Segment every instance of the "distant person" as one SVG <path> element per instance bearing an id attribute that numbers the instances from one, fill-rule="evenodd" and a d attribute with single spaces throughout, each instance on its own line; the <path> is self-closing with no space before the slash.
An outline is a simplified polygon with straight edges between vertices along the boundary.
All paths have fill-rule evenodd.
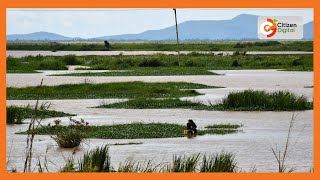
<path id="1" fill-rule="evenodd" d="M 110 48 L 111 47 L 109 42 L 108 41 L 104 41 L 105 46 L 108 51 Z"/>
<path id="2" fill-rule="evenodd" d="M 196 130 L 197 126 L 193 121 L 192 119 L 189 119 L 187 125 L 188 133 L 191 134 L 197 134 L 197 128 Z"/>

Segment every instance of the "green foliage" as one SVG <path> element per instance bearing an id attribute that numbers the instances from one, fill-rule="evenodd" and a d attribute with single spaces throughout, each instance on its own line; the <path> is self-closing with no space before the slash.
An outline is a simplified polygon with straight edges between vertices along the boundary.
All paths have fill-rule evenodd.
<path id="1" fill-rule="evenodd" d="M 65 55 L 67 56 L 63 56 L 63 62 L 67 65 L 78 65 L 82 63 L 79 61 L 75 55 Z"/>
<path id="2" fill-rule="evenodd" d="M 48 110 L 45 108 L 41 108 L 43 106 L 41 106 L 40 105 L 40 109 L 37 110 L 37 114 L 36 115 L 34 109 L 29 106 L 24 107 L 10 106 L 6 108 L 7 116 L 7 123 L 10 124 L 22 124 L 24 119 L 31 118 L 35 116 L 43 118 L 57 117 L 70 116 L 74 116 L 74 114 L 70 114 L 62 112 L 50 110 Z"/>
<path id="3" fill-rule="evenodd" d="M 237 67 L 240 66 L 239 62 L 236 60 L 233 61 L 231 66 L 233 67 Z"/>
<path id="4" fill-rule="evenodd" d="M 164 165 L 163 163 L 157 164 L 153 164 L 151 160 L 147 160 L 143 163 L 135 160 L 131 157 L 127 158 L 124 163 L 120 163 L 117 171 L 114 171 L 111 165 L 109 153 L 108 146 L 104 145 L 106 146 L 98 147 L 84 154 L 82 158 L 78 162 L 77 167 L 75 164 L 73 158 L 69 158 L 65 165 L 60 172 L 181 172 L 226 172 L 230 173 L 233 172 L 237 172 L 237 162 L 235 161 L 234 154 L 226 152 L 216 153 L 218 154 L 212 154 L 208 156 L 206 154 L 202 155 L 201 153 L 188 155 L 173 155 L 173 159 L 172 162 L 169 162 Z M 201 163 L 201 156 L 203 156 L 203 159 Z M 200 166 L 200 169 L 197 168 Z"/>
<path id="5" fill-rule="evenodd" d="M 248 51 L 313 51 L 313 41 L 290 41 L 286 42 L 270 41 L 253 41 L 251 42 L 192 42 L 180 43 L 179 48 L 186 51 L 234 51 L 238 49 L 245 49 Z M 7 50 L 28 50 L 33 51 L 37 50 L 56 51 L 104 51 L 108 49 L 106 49 L 104 42 L 96 43 L 34 43 L 26 43 L 7 42 Z M 176 44 L 168 42 L 149 42 L 147 43 L 112 43 L 112 47 L 107 50 L 112 50 L 136 51 L 138 50 L 151 51 L 176 51 Z"/>
<path id="6" fill-rule="evenodd" d="M 88 66 L 93 70 L 128 70 L 130 71 L 117 72 L 113 72 L 73 74 L 68 75 L 85 76 L 139 76 L 154 75 L 158 76 L 171 75 L 216 75 L 206 70 L 225 69 L 279 69 L 292 70 L 309 71 L 313 70 L 313 55 L 243 55 L 244 51 L 238 51 L 238 55 L 232 56 L 226 56 L 207 54 L 202 54 L 180 55 L 180 67 L 176 55 L 166 55 L 162 54 L 148 55 L 124 56 L 123 55 L 113 56 L 63 56 L 59 57 L 47 56 L 31 56 L 20 58 L 7 57 L 7 73 L 11 73 L 36 72 L 36 70 L 65 70 L 67 64 L 74 64 Z"/>
<path id="7" fill-rule="evenodd" d="M 83 138 L 91 138 L 114 139 L 135 139 L 158 138 L 167 138 L 184 137 L 183 131 L 187 128 L 183 125 L 164 123 L 132 123 L 128 124 L 116 124 L 112 125 L 92 126 L 73 126 L 75 125 L 67 126 L 43 126 L 32 131 L 37 134 L 43 135 L 47 134 L 52 135 L 68 132 L 71 130 L 78 132 L 82 132 Z M 234 133 L 238 131 L 235 129 L 225 129 L 221 128 L 219 129 L 198 130 L 198 135 L 211 134 L 223 134 Z M 26 134 L 27 132 L 20 132 L 17 134 Z"/>
<path id="8" fill-rule="evenodd" d="M 262 47 L 271 47 L 284 46 L 281 42 L 275 41 L 264 41 L 260 42 L 256 41 L 258 42 L 239 42 L 235 44 L 234 48 L 245 48 Z"/>
<path id="9" fill-rule="evenodd" d="M 74 164 L 74 159 L 72 158 L 68 158 L 68 159 L 65 165 L 63 165 L 65 166 L 61 168 L 60 172 L 74 172 L 76 171 L 75 162 Z"/>
<path id="10" fill-rule="evenodd" d="M 133 99 L 123 102 L 115 103 L 111 104 L 107 104 L 99 106 L 97 107 L 102 108 L 115 108 L 136 109 L 167 109 L 175 108 L 188 109 L 200 109 L 202 110 L 209 109 L 209 107 L 203 104 L 189 101 L 185 100 L 173 99 L 153 99 L 139 98 L 135 98 L 137 99 Z"/>
<path id="11" fill-rule="evenodd" d="M 69 129 L 61 129 L 58 131 L 57 132 L 55 137 L 52 138 L 57 142 L 57 143 L 60 147 L 65 148 L 71 148 L 78 147 L 81 143 L 83 139 L 84 136 L 83 136 L 82 132 L 77 129 L 67 128 Z M 54 126 L 51 128 L 57 128 L 60 126 Z"/>
<path id="12" fill-rule="evenodd" d="M 6 120 L 7 124 L 22 124 L 24 119 L 24 112 L 19 109 L 21 108 L 13 106 L 10 106 L 6 108 Z"/>
<path id="13" fill-rule="evenodd" d="M 200 95 L 195 91 L 191 89 L 216 88 L 209 86 L 199 84 L 180 82 L 151 83 L 148 83 L 136 81 L 137 82 L 117 82 L 113 83 L 91 84 L 69 84 L 54 86 L 42 86 L 19 88 L 15 88 L 11 87 L 7 88 L 7 99 L 73 99 L 91 99 L 114 98 L 135 98 L 139 97 L 154 98 L 165 98 L 180 97 Z"/>
<path id="14" fill-rule="evenodd" d="M 170 76 L 189 75 L 219 75 L 217 74 L 209 71 L 205 68 L 197 68 L 180 67 L 182 68 L 174 67 L 168 67 L 170 68 L 164 67 L 158 67 L 156 68 L 141 68 L 124 71 L 117 71 L 101 72 L 97 73 L 93 72 L 83 73 L 78 73 L 60 74 L 50 75 L 53 76 Z"/>
<path id="15" fill-rule="evenodd" d="M 236 172 L 237 170 L 237 164 L 235 160 L 234 159 L 234 154 L 225 152 L 223 152 L 221 153 L 212 155 L 206 156 L 208 155 L 204 155 L 203 158 L 200 168 L 200 172 Z"/>
<path id="16" fill-rule="evenodd" d="M 106 145 L 105 145 L 92 150 L 83 155 L 83 158 L 80 160 L 79 165 L 79 172 L 110 172 L 111 170 L 110 160 L 109 151 L 109 147 Z"/>
<path id="17" fill-rule="evenodd" d="M 284 111 L 301 110 L 305 110 L 312 109 L 312 103 L 308 102 L 307 98 L 304 96 L 298 96 L 290 92 L 286 91 L 278 91 L 270 93 L 265 91 L 257 90 L 246 90 L 241 92 L 235 92 L 229 93 L 227 97 L 224 98 L 220 104 L 214 105 L 215 109 L 222 110 L 259 111 Z"/>
<path id="18" fill-rule="evenodd" d="M 66 70 L 69 68 L 67 68 L 65 63 L 61 61 L 59 61 L 48 59 L 44 59 L 44 60 L 40 62 L 38 67 L 35 69 L 40 70 Z"/>
<path id="19" fill-rule="evenodd" d="M 172 164 L 168 166 L 168 171 L 171 172 L 195 172 L 196 170 L 197 165 L 200 157 L 200 152 L 199 154 L 189 155 L 191 156 L 179 155 L 174 155 Z"/>

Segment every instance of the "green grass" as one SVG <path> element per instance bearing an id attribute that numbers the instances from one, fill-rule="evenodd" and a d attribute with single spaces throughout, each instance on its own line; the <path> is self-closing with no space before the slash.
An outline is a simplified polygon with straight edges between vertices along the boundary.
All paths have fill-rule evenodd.
<path id="1" fill-rule="evenodd" d="M 204 155 L 203 158 L 200 168 L 200 172 L 236 172 L 237 170 L 237 163 L 235 160 L 235 156 L 233 153 L 225 152 L 221 152 L 221 153 L 210 155 Z"/>
<path id="2" fill-rule="evenodd" d="M 23 107 L 12 106 L 8 106 L 7 108 L 6 106 L 7 118 L 7 124 L 22 124 L 24 119 L 31 118 L 35 115 L 34 112 L 35 112 L 34 109 L 29 106 Z M 70 114 L 62 112 L 44 109 L 41 109 L 37 110 L 37 117 L 46 118 L 55 117 L 74 116 L 74 114 Z"/>
<path id="3" fill-rule="evenodd" d="M 85 99 L 91 99 L 114 98 L 132 98 L 143 97 L 164 98 L 168 98 L 190 96 L 195 96 L 200 94 L 192 89 L 216 88 L 216 87 L 199 84 L 180 82 L 151 83 L 148 83 L 136 81 L 137 82 L 118 82 L 114 83 L 92 84 L 70 84 L 54 86 L 42 86 L 19 88 L 15 88 L 11 87 L 7 88 L 7 100 L 18 99 Z"/>
<path id="4" fill-rule="evenodd" d="M 60 172 L 111 172 L 112 169 L 111 164 L 111 159 L 109 153 L 109 146 L 105 145 L 98 147 L 85 153 L 82 158 L 79 159 L 77 165 L 75 163 L 73 158 L 69 158 L 66 164 L 61 168 Z"/>
<path id="5" fill-rule="evenodd" d="M 62 74 L 50 75 L 53 76 L 168 76 L 189 75 L 218 75 L 217 73 L 211 72 L 206 69 L 202 68 L 181 68 L 175 67 L 173 68 L 142 68 L 125 71 L 108 72 L 96 73 L 92 72 L 86 73 L 76 73 Z"/>
<path id="6" fill-rule="evenodd" d="M 111 159 L 109 155 L 109 147 L 105 145 L 92 150 L 84 154 L 82 159 L 80 160 L 79 165 L 79 172 L 110 172 L 111 170 L 110 159 Z"/>
<path id="7" fill-rule="evenodd" d="M 153 75 L 157 76 L 168 75 L 215 75 L 206 70 L 259 69 L 281 69 L 295 71 L 313 71 L 313 55 L 239 55 L 225 56 L 206 54 L 192 53 L 188 55 L 180 55 L 180 67 L 176 55 L 166 55 L 162 54 L 129 56 L 120 55 L 114 56 L 63 56 L 59 57 L 47 56 L 31 56 L 19 58 L 7 57 L 7 73 L 30 73 L 35 72 L 38 70 L 65 70 L 67 65 L 78 65 L 89 66 L 93 70 L 131 70 L 127 72 L 117 72 L 73 74 L 70 75 L 83 76 L 134 76 Z"/>
<path id="8" fill-rule="evenodd" d="M 179 155 L 175 155 L 173 156 L 173 160 L 172 164 L 168 166 L 168 171 L 171 172 L 195 172 L 196 170 L 197 165 L 199 161 L 200 156 L 200 152 L 199 154 L 189 155 L 191 156 Z"/>
<path id="9" fill-rule="evenodd" d="M 298 96 L 290 92 L 286 91 L 267 92 L 260 90 L 247 90 L 240 92 L 232 92 L 228 94 L 228 96 L 223 99 L 222 102 L 214 106 L 216 110 L 221 110 L 244 111 L 284 111 L 305 110 L 312 109 L 313 107 L 312 103 L 308 101 L 305 96 Z"/>
<path id="10" fill-rule="evenodd" d="M 128 109 L 181 109 L 204 110 L 209 110 L 232 111 L 283 111 L 304 110 L 308 110 L 313 108 L 312 103 L 307 100 L 305 96 L 298 96 L 294 94 L 287 91 L 279 91 L 268 93 L 264 91 L 255 90 L 246 90 L 242 92 L 233 92 L 227 95 L 220 103 L 207 105 L 199 102 L 192 102 L 188 100 L 172 99 L 155 99 L 139 98 L 131 99 L 127 101 L 110 104 L 103 104 L 97 107 L 100 108 Z M 218 127 L 211 127 L 214 128 L 220 128 Z"/>
<path id="11" fill-rule="evenodd" d="M 180 43 L 179 47 L 180 50 L 195 51 L 234 51 L 238 50 L 255 51 L 313 51 L 313 41 L 253 41 L 251 42 L 196 42 Z M 56 51 L 105 51 L 107 50 L 103 42 L 99 43 L 23 43 L 7 42 L 7 50 L 28 50 L 33 51 L 37 50 Z M 111 47 L 110 50 L 114 50 L 135 51 L 139 50 L 148 51 L 176 51 L 176 44 L 163 42 L 155 43 L 149 42 L 151 43 L 111 43 Z"/>
<path id="12" fill-rule="evenodd" d="M 185 126 L 177 124 L 159 123 L 132 123 L 130 124 L 116 124 L 112 125 L 92 126 L 76 126 L 72 125 L 68 126 L 43 126 L 34 130 L 34 133 L 42 135 L 55 135 L 61 132 L 69 131 L 67 130 L 71 129 L 76 130 L 83 133 L 84 138 L 90 138 L 113 139 L 136 139 L 159 138 L 169 138 L 184 137 L 183 131 L 187 128 Z M 198 130 L 198 135 L 213 134 L 227 134 L 239 132 L 235 129 L 205 129 L 203 130 Z M 26 134 L 27 131 L 23 132 L 19 132 L 18 134 Z"/>
<path id="13" fill-rule="evenodd" d="M 180 155 L 174 154 L 173 157 L 172 162 L 169 162 L 157 164 L 152 163 L 152 160 L 145 160 L 146 163 L 142 163 L 130 157 L 125 160 L 125 162 L 120 162 L 117 170 L 114 170 L 111 164 L 111 158 L 109 154 L 109 146 L 105 145 L 104 146 L 98 147 L 85 153 L 82 158 L 81 157 L 76 164 L 73 158 L 69 158 L 65 165 L 61 168 L 60 172 L 150 172 L 207 172 L 226 172 L 230 173 L 234 172 L 238 172 L 237 162 L 235 161 L 235 157 L 233 153 L 223 151 L 220 153 L 206 155 L 201 153 L 196 154 L 184 155 Z M 197 168 L 200 166 L 200 169 Z"/>
<path id="14" fill-rule="evenodd" d="M 173 99 L 154 99 L 139 98 L 135 99 L 131 99 L 127 101 L 123 102 L 115 103 L 111 104 L 107 104 L 99 106 L 97 107 L 100 108 L 106 108 L 125 109 L 170 109 L 174 108 L 187 109 L 206 110 L 210 109 L 210 106 L 205 105 L 201 103 L 193 102 L 185 100 Z"/>

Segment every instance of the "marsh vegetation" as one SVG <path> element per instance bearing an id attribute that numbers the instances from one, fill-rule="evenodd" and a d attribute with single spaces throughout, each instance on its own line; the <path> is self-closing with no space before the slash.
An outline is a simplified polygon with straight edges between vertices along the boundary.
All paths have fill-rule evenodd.
<path id="1" fill-rule="evenodd" d="M 209 102 L 209 105 L 204 104 L 201 102 L 193 102 L 188 100 L 172 99 L 153 99 L 141 98 L 131 99 L 127 101 L 109 104 L 103 104 L 97 107 L 99 108 L 136 109 L 170 109 L 177 108 L 182 109 L 205 110 L 235 111 L 283 111 L 304 110 L 308 110 L 313 108 L 312 102 L 309 102 L 305 96 L 299 96 L 292 93 L 288 91 L 282 91 L 268 92 L 261 90 L 246 90 L 239 92 L 233 92 L 229 93 L 226 97 L 216 104 Z"/>
<path id="2" fill-rule="evenodd" d="M 179 124 L 159 123 L 131 123 L 129 124 L 115 124 L 111 125 L 91 126 L 76 126 L 72 125 L 66 126 L 44 126 L 34 129 L 33 133 L 43 135 L 59 135 L 60 133 L 64 133 L 63 135 L 69 136 L 67 138 L 72 140 L 74 136 L 70 132 L 70 135 L 64 132 L 76 131 L 81 132 L 83 138 L 90 138 L 113 139 L 136 139 L 159 138 L 169 138 L 184 137 L 183 131 L 187 128 L 184 126 Z M 199 130 L 197 135 L 214 134 L 227 134 L 234 133 L 238 132 L 238 128 L 209 128 L 207 129 Z M 20 132 L 17 134 L 24 134 L 29 133 L 26 131 L 24 132 Z"/>
<path id="3" fill-rule="evenodd" d="M 34 109 L 30 106 L 21 107 L 15 106 L 10 106 L 6 107 L 6 111 L 7 115 L 6 116 L 7 124 L 22 124 L 25 119 L 32 118 L 35 116 L 42 117 L 42 118 L 59 117 L 70 116 L 74 116 L 74 114 L 72 114 L 56 111 L 52 110 L 48 110 L 47 105 L 44 104 L 38 108 L 36 115 Z"/>
<path id="4" fill-rule="evenodd" d="M 200 84 L 181 82 L 148 83 L 144 82 L 137 81 L 135 82 L 116 82 L 112 83 L 90 84 L 86 83 L 78 84 L 67 84 L 55 86 L 40 86 L 20 88 L 15 88 L 11 87 L 7 88 L 7 100 L 18 99 L 22 100 L 25 99 L 92 99 L 115 98 L 136 98 L 140 97 L 151 98 L 170 98 L 190 96 L 195 96 L 201 94 L 193 89 L 219 88 L 220 87 L 209 86 Z"/>
<path id="5" fill-rule="evenodd" d="M 144 43 L 111 43 L 111 47 L 108 49 L 103 42 L 99 43 L 58 43 L 54 42 L 44 43 L 9 42 L 7 45 L 7 50 L 24 50 L 33 51 L 37 50 L 48 51 L 104 51 L 109 50 L 116 51 L 176 51 L 176 44 L 168 42 L 160 42 L 154 43 L 150 42 Z M 201 42 L 203 43 L 195 42 L 191 42 L 181 43 L 179 46 L 180 50 L 189 51 L 234 51 L 238 50 L 257 51 L 313 51 L 313 41 L 261 41 L 251 41 L 253 42 L 247 41 L 249 42 Z"/>
<path id="6" fill-rule="evenodd" d="M 107 145 L 103 145 L 105 146 L 98 147 L 84 154 L 83 157 L 78 160 L 78 163 L 75 162 L 73 158 L 69 158 L 65 166 L 61 168 L 60 172 L 230 172 L 228 173 L 240 171 L 237 165 L 234 154 L 229 152 L 213 153 L 209 155 L 200 153 L 196 154 L 186 155 L 173 155 L 172 161 L 164 163 L 156 164 L 151 161 L 153 160 L 146 160 L 142 162 L 135 160 L 131 157 L 128 157 L 123 163 L 119 163 L 118 169 L 114 169 L 111 163 L 111 157 L 109 154 L 109 150 Z"/>
<path id="7" fill-rule="evenodd" d="M 240 55 L 242 54 L 226 56 L 207 54 L 203 54 L 194 52 L 186 55 L 180 55 L 180 62 L 178 62 L 176 55 L 154 54 L 156 55 L 137 55 L 95 56 L 76 56 L 72 55 L 62 56 L 30 56 L 19 58 L 7 57 L 7 73 L 34 73 L 38 70 L 66 70 L 68 65 L 81 65 L 90 67 L 91 70 L 127 70 L 129 71 L 96 73 L 72 74 L 67 74 L 65 75 L 88 76 L 143 76 L 152 75 L 156 76 L 171 75 L 217 75 L 207 70 L 251 69 L 279 69 L 301 71 L 313 71 L 313 55 Z"/>

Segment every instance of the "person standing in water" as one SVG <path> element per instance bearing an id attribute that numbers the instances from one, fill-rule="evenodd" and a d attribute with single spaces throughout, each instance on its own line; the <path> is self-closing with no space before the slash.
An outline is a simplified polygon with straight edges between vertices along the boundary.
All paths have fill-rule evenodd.
<path id="1" fill-rule="evenodd" d="M 194 123 L 192 119 L 189 119 L 187 125 L 188 133 L 191 134 L 197 134 L 197 128 L 196 130 L 197 127 L 195 123 Z"/>

